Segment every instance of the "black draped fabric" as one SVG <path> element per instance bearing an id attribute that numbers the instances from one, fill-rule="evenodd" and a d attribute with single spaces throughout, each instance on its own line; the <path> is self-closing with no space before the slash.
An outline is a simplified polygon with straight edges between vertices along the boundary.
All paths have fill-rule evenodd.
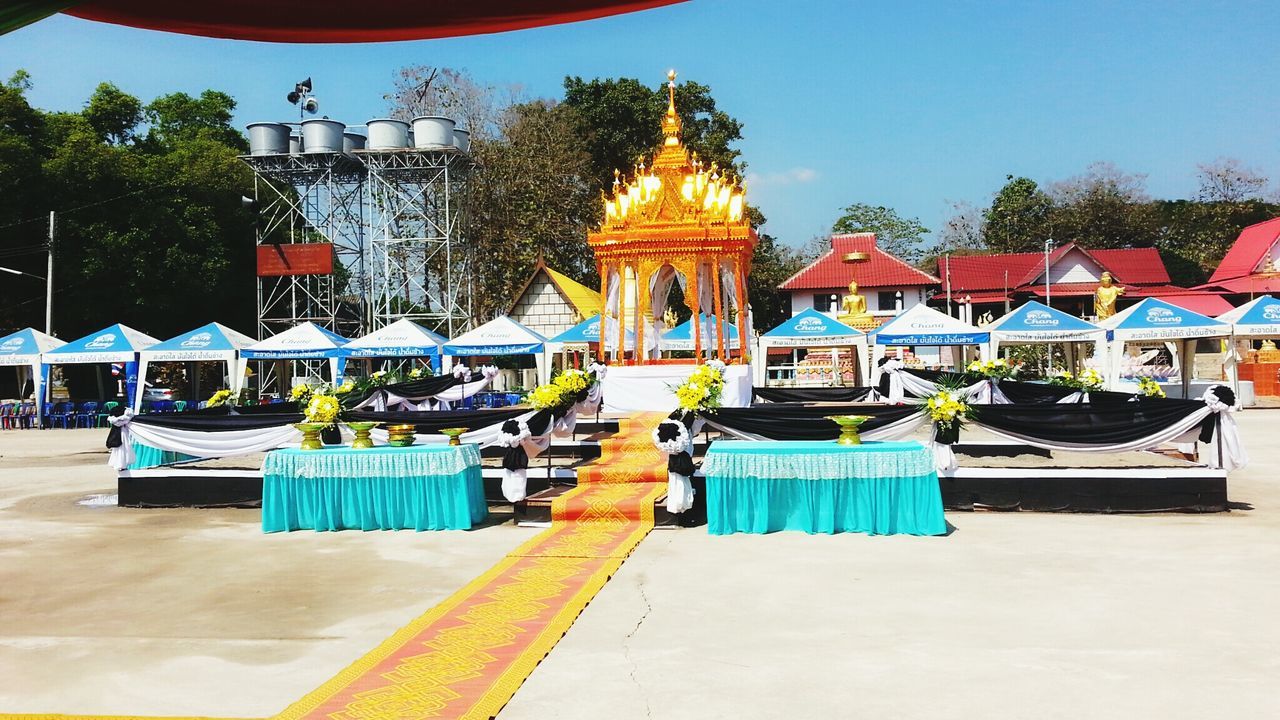
<path id="1" fill-rule="evenodd" d="M 502 466 L 505 470 L 522 470 L 528 468 L 529 458 L 522 442 L 507 448 L 503 455 Z M 518 438 L 521 434 L 521 430 L 518 420 L 510 419 L 503 422 L 502 433 Z"/>
<path id="2" fill-rule="evenodd" d="M 864 401 L 874 389 L 869 387 L 826 387 L 804 388 L 778 388 L 756 387 L 753 392 L 758 399 L 773 403 L 790 402 L 829 402 L 844 403 Z"/>
<path id="3" fill-rule="evenodd" d="M 981 377 L 962 373 L 916 369 L 904 369 L 899 372 L 907 372 L 922 379 L 935 384 L 944 383 L 955 386 L 969 386 L 981 379 Z M 889 373 L 882 373 L 877 384 L 876 388 L 882 396 L 889 397 Z M 904 395 L 908 397 L 917 397 L 917 396 L 904 387 Z"/>
<path id="4" fill-rule="evenodd" d="M 1153 435 L 1185 419 L 1191 414 L 1205 409 L 1205 403 L 1195 400 L 1148 399 L 1142 401 L 1104 404 L 972 405 L 975 423 L 997 430 L 1048 442 L 1075 443 L 1106 446 L 1130 443 Z"/>
<path id="5" fill-rule="evenodd" d="M 202 411 L 197 413 L 183 413 L 140 415 L 133 418 L 133 423 L 173 429 L 212 432 L 248 430 L 270 428 L 304 421 L 304 416 L 300 413 L 260 413 L 246 414 L 210 413 L 206 414 Z"/>
<path id="6" fill-rule="evenodd" d="M 387 411 L 383 412 L 369 411 L 347 411 L 343 416 L 349 419 L 369 421 L 380 421 L 387 425 L 396 424 L 414 424 L 416 433 L 423 434 L 436 434 L 443 429 L 457 427 L 466 427 L 473 431 L 499 424 L 530 412 L 529 408 L 516 408 L 448 411 Z M 538 435 L 540 429 L 549 424 L 551 416 L 550 411 L 540 411 L 527 421 L 532 433 Z"/>
<path id="7" fill-rule="evenodd" d="M 790 404 L 762 404 L 747 408 L 719 408 L 712 412 L 699 413 L 710 422 L 742 432 L 758 435 L 774 440 L 826 440 L 838 438 L 840 427 L 825 416 L 850 414 L 867 415 L 873 418 L 860 425 L 859 432 L 867 432 L 896 422 L 920 412 L 917 406 L 896 406 L 856 404 L 817 406 Z"/>
<path id="8" fill-rule="evenodd" d="M 1038 383 L 1004 380 L 998 382 L 999 390 L 1014 404 L 1053 404 L 1079 391 L 1073 388 L 1051 385 L 1044 383 Z"/>
<path id="9" fill-rule="evenodd" d="M 225 405 L 185 411 L 189 414 L 203 416 L 250 415 L 264 415 L 302 413 L 296 402 L 289 401 L 259 405 L 231 406 Z"/>
<path id="10" fill-rule="evenodd" d="M 681 424 L 687 437 L 695 416 L 691 414 L 687 414 L 680 418 L 672 418 L 659 424 L 656 431 L 657 439 L 663 443 L 671 443 L 681 437 Z M 668 454 L 668 472 L 689 477 L 694 474 L 694 464 L 690 453 L 687 449 Z"/>
<path id="11" fill-rule="evenodd" d="M 350 393 L 342 398 L 342 405 L 349 408 L 354 407 L 362 402 L 378 390 L 385 390 L 400 397 L 423 398 L 434 396 L 462 382 L 461 378 L 451 375 L 432 376 L 401 383 L 397 383 L 369 389 L 362 394 Z"/>

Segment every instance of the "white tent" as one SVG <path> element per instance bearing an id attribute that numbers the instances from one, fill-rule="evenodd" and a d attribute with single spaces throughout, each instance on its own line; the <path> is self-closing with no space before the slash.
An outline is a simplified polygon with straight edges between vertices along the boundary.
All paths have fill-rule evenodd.
<path id="1" fill-rule="evenodd" d="M 1274 338 L 1280 337 L 1280 300 L 1266 294 L 1239 307 L 1218 316 L 1218 320 L 1228 323 L 1232 326 L 1232 336 L 1237 339 Z M 1234 390 L 1239 398 L 1238 363 L 1243 359 L 1239 355 L 1234 342 L 1229 345 L 1226 361 L 1226 369 Z"/>
<path id="2" fill-rule="evenodd" d="M 879 381 L 879 361 L 885 356 L 885 348 L 891 346 L 978 346 L 980 357 L 987 358 L 989 353 L 990 333 L 940 312 L 923 304 L 913 306 L 880 327 L 869 336 L 872 344 L 872 385 Z"/>
<path id="3" fill-rule="evenodd" d="M 65 345 L 63 341 L 32 328 L 28 328 L 11 334 L 0 339 L 0 366 L 11 366 L 18 369 L 19 377 L 19 392 L 25 383 L 24 369 L 29 369 L 32 381 L 38 422 L 43 418 L 43 408 L 44 388 L 48 380 L 47 374 L 48 366 L 42 366 L 41 354 Z"/>
<path id="4" fill-rule="evenodd" d="M 393 358 L 438 357 L 447 339 L 408 319 L 401 319 L 347 343 L 344 347 L 352 358 Z"/>
<path id="5" fill-rule="evenodd" d="M 1078 343 L 1094 343 L 1095 355 L 1100 358 L 1104 357 L 1106 342 L 1106 330 L 1077 317 L 1035 301 L 1030 301 L 991 323 L 987 328 L 990 333 L 990 352 L 992 357 L 997 356 L 1001 344 L 1063 344 L 1070 350 Z"/>
<path id="6" fill-rule="evenodd" d="M 238 358 L 238 351 L 250 347 L 256 342 L 253 338 L 215 322 L 210 323 L 157 344 L 139 352 L 139 363 L 138 376 L 145 387 L 148 365 L 154 362 L 176 362 L 221 361 L 227 365 L 228 388 L 236 395 L 240 392 L 245 374 L 244 362 Z M 134 412 L 141 408 L 143 392 L 134 399 Z"/>
<path id="7" fill-rule="evenodd" d="M 1176 365 L 1180 368 L 1183 397 L 1187 396 L 1194 371 L 1195 344 L 1197 340 L 1207 338 L 1223 338 L 1231 335 L 1232 327 L 1229 323 L 1214 319 L 1155 298 L 1148 298 L 1098 323 L 1107 332 L 1108 344 L 1107 385 L 1112 390 L 1119 385 L 1124 348 L 1127 343 L 1144 341 L 1165 343 L 1174 352 Z"/>
<path id="8" fill-rule="evenodd" d="M 855 347 L 859 374 L 864 386 L 870 384 L 870 370 L 866 355 L 867 334 L 835 320 L 811 308 L 806 309 L 763 334 L 759 339 L 759 361 L 755 363 L 756 386 L 765 386 L 768 347 L 804 348 Z M 838 368 L 833 368 L 838 378 Z"/>
<path id="9" fill-rule="evenodd" d="M 534 356 L 539 383 L 549 382 L 548 339 L 507 316 L 502 315 L 444 344 L 443 351 L 446 356 L 478 356 L 523 355 L 530 354 Z"/>
<path id="10" fill-rule="evenodd" d="M 278 334 L 260 341 L 240 351 L 241 360 L 297 360 L 328 359 L 331 371 L 331 379 L 334 384 L 341 384 L 348 351 L 344 347 L 350 340 L 311 322 L 304 322 Z"/>
<path id="11" fill-rule="evenodd" d="M 53 349 L 42 354 L 43 365 L 70 364 L 125 363 L 125 398 L 131 407 L 136 397 L 141 395 L 138 386 L 138 352 L 157 344 L 160 340 L 121 324 L 116 324 Z"/>

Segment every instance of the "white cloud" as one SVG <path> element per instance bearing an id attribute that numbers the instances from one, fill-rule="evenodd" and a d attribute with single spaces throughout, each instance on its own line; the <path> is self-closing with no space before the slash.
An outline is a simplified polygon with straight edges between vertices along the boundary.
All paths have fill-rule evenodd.
<path id="1" fill-rule="evenodd" d="M 818 172 L 812 168 L 798 167 L 783 171 L 767 173 L 748 173 L 747 182 L 751 188 L 770 187 L 777 187 L 795 184 L 800 184 L 812 182 L 818 178 Z"/>

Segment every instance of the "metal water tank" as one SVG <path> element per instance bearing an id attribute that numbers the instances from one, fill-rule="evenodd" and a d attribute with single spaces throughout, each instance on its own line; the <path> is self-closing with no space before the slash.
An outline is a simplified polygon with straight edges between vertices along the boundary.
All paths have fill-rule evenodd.
<path id="1" fill-rule="evenodd" d="M 271 122 L 259 122 L 249 124 L 247 128 L 249 135 L 250 155 L 258 155 L 282 154 L 289 152 L 290 127 L 281 123 Z"/>
<path id="2" fill-rule="evenodd" d="M 468 130 L 455 128 L 453 132 L 454 140 L 454 146 L 464 153 L 469 152 L 470 144 L 470 133 Z"/>
<path id="3" fill-rule="evenodd" d="M 303 150 L 303 139 L 301 134 L 291 134 L 289 138 L 289 154 L 300 154 Z"/>
<path id="4" fill-rule="evenodd" d="M 343 152 L 348 154 L 358 150 L 364 150 L 366 145 L 366 136 L 357 133 L 345 132 L 343 136 Z"/>
<path id="5" fill-rule="evenodd" d="M 370 150 L 382 151 L 387 150 L 401 150 L 408 147 L 409 124 L 403 121 L 383 118 L 371 120 L 367 123 L 367 130 L 368 138 L 366 147 Z"/>
<path id="6" fill-rule="evenodd" d="M 340 153 L 343 149 L 343 136 L 345 129 L 345 124 L 334 120 L 318 118 L 313 118 L 302 122 L 304 153 Z"/>
<path id="7" fill-rule="evenodd" d="M 454 146 L 454 129 L 456 124 L 454 120 L 440 116 L 420 116 L 413 119 L 413 130 L 415 137 L 415 147 L 419 149 L 436 149 Z"/>

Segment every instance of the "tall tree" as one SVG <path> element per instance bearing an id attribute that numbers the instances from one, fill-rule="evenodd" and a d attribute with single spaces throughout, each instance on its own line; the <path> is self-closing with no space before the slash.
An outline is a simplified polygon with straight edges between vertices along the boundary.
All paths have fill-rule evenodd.
<path id="1" fill-rule="evenodd" d="M 748 279 L 748 301 L 751 307 L 754 327 L 763 332 L 775 326 L 791 315 L 791 309 L 787 297 L 778 291 L 778 286 L 805 266 L 807 262 L 796 249 L 786 246 L 767 233 L 761 233 L 753 256 L 751 272 Z"/>
<path id="2" fill-rule="evenodd" d="M 1209 203 L 1240 203 L 1253 200 L 1261 200 L 1269 181 L 1267 177 L 1256 170 L 1244 166 L 1239 160 L 1232 158 L 1220 158 L 1212 163 L 1197 164 L 1197 177 L 1199 184 L 1197 199 Z"/>
<path id="3" fill-rule="evenodd" d="M 982 236 L 984 244 L 993 252 L 1002 253 L 1031 252 L 1041 247 L 1046 239 L 1051 236 L 1050 219 L 1053 203 L 1049 196 L 1039 188 L 1036 182 L 1028 178 L 1009 175 L 1006 183 L 996 194 L 989 208 L 983 211 Z"/>
<path id="4" fill-rule="evenodd" d="M 917 218 L 903 218 L 894 209 L 881 206 L 874 206 L 862 203 L 854 203 L 844 208 L 832 228 L 832 233 L 856 233 L 869 232 L 877 234 L 877 245 L 885 251 L 909 263 L 914 263 L 921 259 L 923 238 L 930 232 Z"/>
<path id="5" fill-rule="evenodd" d="M 1158 221 L 1145 190 L 1146 175 L 1125 173 L 1109 163 L 1094 163 L 1081 175 L 1053 184 L 1048 192 L 1055 202 L 1050 221 L 1051 238 L 1059 243 L 1071 241 L 1087 248 L 1153 247 L 1158 239 Z"/>
<path id="6" fill-rule="evenodd" d="M 577 111 L 587 150 L 592 160 L 592 176 L 600 189 L 610 188 L 615 168 L 625 174 L 630 173 L 641 157 L 650 155 L 661 141 L 661 119 L 668 105 L 668 91 L 665 83 L 653 89 L 632 78 L 584 80 L 580 77 L 566 77 L 564 103 Z M 694 82 L 684 82 L 677 85 L 675 93 L 676 108 L 682 122 L 682 142 L 708 164 L 715 162 L 723 169 L 742 176 L 746 166 L 739 161 L 740 151 L 731 145 L 741 139 L 742 123 L 718 108 L 710 87 Z"/>

